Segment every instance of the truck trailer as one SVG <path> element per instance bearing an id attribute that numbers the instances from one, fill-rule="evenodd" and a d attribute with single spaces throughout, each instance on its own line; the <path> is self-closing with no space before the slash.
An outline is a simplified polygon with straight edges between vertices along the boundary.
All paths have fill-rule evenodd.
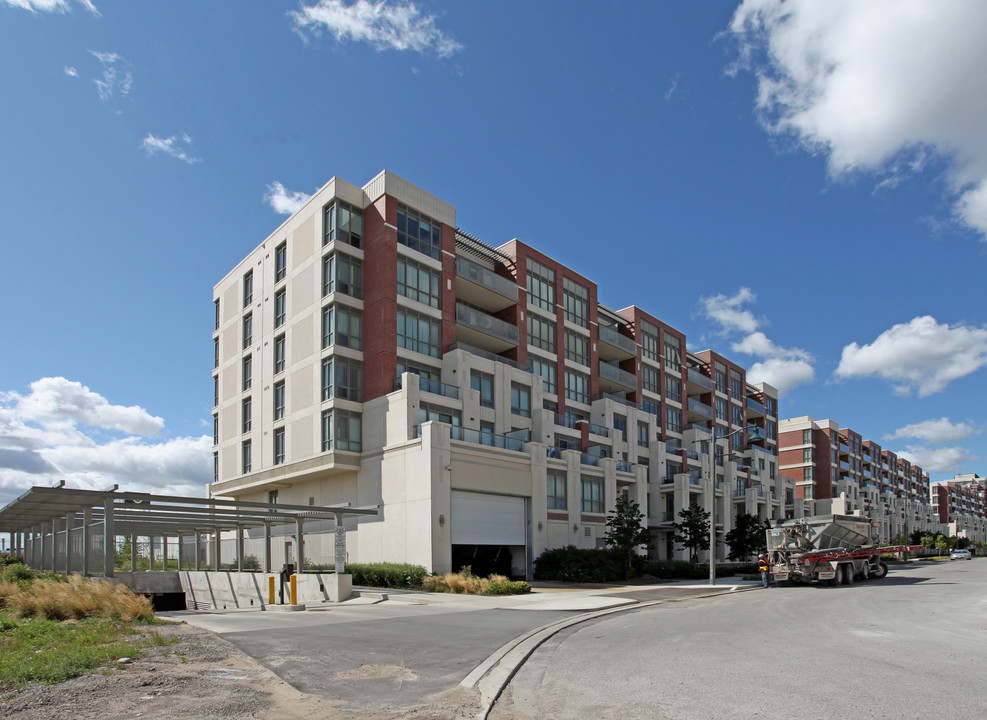
<path id="1" fill-rule="evenodd" d="M 889 568 L 882 558 L 885 553 L 898 553 L 916 549 L 920 546 L 891 546 L 879 547 L 871 541 L 872 525 L 868 519 L 860 516 L 831 514 L 790 520 L 766 531 L 769 566 L 777 584 L 786 585 L 797 583 L 825 582 L 832 585 L 851 584 L 859 579 L 884 578 Z"/>

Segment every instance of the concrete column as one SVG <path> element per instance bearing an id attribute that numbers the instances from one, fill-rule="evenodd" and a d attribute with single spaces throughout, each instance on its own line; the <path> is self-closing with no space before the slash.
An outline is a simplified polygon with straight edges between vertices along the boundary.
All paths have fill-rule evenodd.
<path id="1" fill-rule="evenodd" d="M 341 575 L 345 573 L 346 539 L 345 529 L 342 524 L 342 516 L 336 513 L 335 518 L 334 545 L 335 571 L 336 575 Z"/>
<path id="2" fill-rule="evenodd" d="M 197 528 L 195 531 L 194 554 L 195 552 L 194 567 L 196 572 L 200 571 L 201 539 L 201 533 Z"/>
<path id="3" fill-rule="evenodd" d="M 221 539 L 219 528 L 214 528 L 214 570 L 219 573 L 221 561 L 220 559 Z"/>
<path id="4" fill-rule="evenodd" d="M 265 548 L 264 553 L 264 565 L 263 570 L 266 574 L 271 572 L 272 555 L 271 540 L 271 529 L 270 524 L 265 522 L 264 527 L 264 544 Z"/>
<path id="5" fill-rule="evenodd" d="M 50 524 L 51 534 L 49 548 L 49 557 L 46 559 L 47 569 L 53 572 L 57 570 L 56 562 L 57 556 L 57 532 L 58 518 L 52 520 Z"/>
<path id="6" fill-rule="evenodd" d="M 304 568 L 304 550 L 303 527 L 303 519 L 300 517 L 296 517 L 297 549 L 297 558 L 296 573 L 300 573 Z"/>
<path id="7" fill-rule="evenodd" d="M 131 572 L 136 572 L 137 568 L 137 550 L 138 536 L 132 534 L 130 537 L 131 555 L 130 562 L 131 560 Z"/>
<path id="8" fill-rule="evenodd" d="M 237 566 L 239 572 L 243 572 L 244 568 L 243 562 L 244 546 L 244 530 L 242 526 L 238 525 L 236 529 L 237 543 Z"/>
<path id="9" fill-rule="evenodd" d="M 103 564 L 105 578 L 112 578 L 114 574 L 115 542 L 114 517 L 114 500 L 107 496 L 104 500 L 104 559 Z"/>
<path id="10" fill-rule="evenodd" d="M 179 532 L 178 537 L 178 559 L 177 557 L 178 565 L 178 570 L 181 571 L 183 567 L 184 561 L 184 552 L 183 537 Z"/>
<path id="11" fill-rule="evenodd" d="M 154 545 L 154 538 L 153 534 L 148 536 L 149 546 L 149 569 L 153 571 L 154 569 L 155 558 Z"/>
<path id="12" fill-rule="evenodd" d="M 82 554 L 82 574 L 87 578 L 90 574 L 90 542 L 89 527 L 91 523 L 91 508 L 87 506 L 83 510 Z"/>
<path id="13" fill-rule="evenodd" d="M 65 516 L 65 564 L 64 566 L 66 577 L 71 573 L 71 564 L 72 550 L 71 546 L 72 534 L 72 527 L 74 520 L 74 514 L 71 513 Z"/>

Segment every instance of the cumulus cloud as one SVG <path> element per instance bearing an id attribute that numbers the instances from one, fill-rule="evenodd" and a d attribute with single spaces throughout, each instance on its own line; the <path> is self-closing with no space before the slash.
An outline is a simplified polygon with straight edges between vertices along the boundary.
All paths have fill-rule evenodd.
<path id="1" fill-rule="evenodd" d="M 950 447 L 932 448 L 917 446 L 908 446 L 906 450 L 897 453 L 899 457 L 930 472 L 958 472 L 965 463 L 979 458 L 966 449 L 959 447 Z"/>
<path id="2" fill-rule="evenodd" d="M 968 423 L 953 423 L 946 417 L 942 417 L 904 426 L 885 436 L 885 439 L 914 438 L 935 444 L 943 444 L 963 440 L 983 432 L 984 428 Z"/>
<path id="3" fill-rule="evenodd" d="M 78 77 L 78 72 L 76 68 L 71 66 L 64 66 L 64 71 L 63 69 L 65 75 L 71 77 Z"/>
<path id="4" fill-rule="evenodd" d="M 308 200 L 312 196 L 303 192 L 293 192 L 288 190 L 279 182 L 274 182 L 267 186 L 266 192 L 264 198 L 265 202 L 278 214 L 291 215 L 301 208 Z"/>
<path id="5" fill-rule="evenodd" d="M 759 329 L 761 322 L 745 305 L 756 301 L 757 296 L 750 288 L 742 287 L 733 296 L 717 295 L 701 298 L 700 302 L 706 317 L 716 322 L 725 336 L 744 332 L 744 337 L 731 345 L 731 350 L 759 358 L 747 371 L 747 380 L 752 383 L 765 382 L 777 388 L 780 394 L 786 394 L 795 387 L 813 382 L 815 378 L 812 355 L 801 348 L 784 348 L 773 342 Z"/>
<path id="6" fill-rule="evenodd" d="M 55 12 L 62 13 L 71 10 L 71 4 L 66 0 L 0 0 L 0 2 L 12 7 L 24 9 L 37 13 L 40 12 Z M 90 0 L 77 0 L 77 3 L 90 12 L 99 16 L 99 12 Z"/>
<path id="7" fill-rule="evenodd" d="M 882 333 L 871 344 L 859 345 L 855 342 L 844 347 L 840 363 L 834 374 L 839 379 L 866 377 L 878 377 L 891 382 L 897 395 L 909 395 L 915 390 L 919 397 L 925 397 L 941 391 L 951 382 L 974 372 L 987 363 L 987 327 L 952 326 L 938 323 L 931 315 L 913 318 L 909 323 L 897 324 Z"/>
<path id="8" fill-rule="evenodd" d="M 201 158 L 194 157 L 188 153 L 192 142 L 190 136 L 184 133 L 180 136 L 171 136 L 167 138 L 159 138 L 150 133 L 142 141 L 142 146 L 148 157 L 155 155 L 160 152 L 192 165 L 201 162 Z"/>
<path id="9" fill-rule="evenodd" d="M 855 172 L 872 172 L 887 179 L 923 169 L 930 155 L 944 161 L 955 217 L 987 238 L 987 102 L 987 43 L 983 34 L 987 23 L 987 3 L 977 0 L 930 2 L 923 0 L 825 0 L 746 0 L 736 10 L 729 29 L 740 45 L 740 66 L 752 70 L 758 78 L 756 106 L 765 127 L 773 133 L 794 138 L 809 152 L 825 154 L 832 177 Z"/>
<path id="10" fill-rule="evenodd" d="M 116 405 L 79 383 L 58 377 L 41 379 L 31 384 L 29 393 L 0 392 L 0 505 L 6 504 L 34 485 L 51 485 L 63 479 L 70 488 L 102 489 L 115 483 L 131 491 L 203 496 L 205 485 L 212 480 L 212 440 L 210 436 L 157 439 L 163 433 L 164 421 L 139 407 Z"/>
<path id="11" fill-rule="evenodd" d="M 424 53 L 434 51 L 439 57 L 446 58 L 459 51 L 463 46 L 437 28 L 435 16 L 422 13 L 414 3 L 401 0 L 390 2 L 386 0 L 361 0 L 348 4 L 340 0 L 320 0 L 312 5 L 304 5 L 298 10 L 289 13 L 296 31 L 305 36 L 306 31 L 316 35 L 323 30 L 330 32 L 338 42 L 352 41 L 369 43 L 378 50 L 394 50 Z"/>
<path id="12" fill-rule="evenodd" d="M 106 102 L 117 96 L 123 97 L 129 94 L 133 83 L 133 77 L 124 58 L 116 53 L 110 53 L 94 51 L 88 51 L 99 60 L 103 70 L 103 76 L 94 80 L 100 99 Z"/>

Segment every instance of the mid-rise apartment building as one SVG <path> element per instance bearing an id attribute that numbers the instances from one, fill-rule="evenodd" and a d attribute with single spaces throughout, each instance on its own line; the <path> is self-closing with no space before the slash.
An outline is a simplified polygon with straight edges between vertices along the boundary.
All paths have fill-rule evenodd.
<path id="1" fill-rule="evenodd" d="M 842 428 L 833 420 L 818 420 L 804 416 L 781 420 L 779 430 L 781 471 L 796 484 L 796 497 L 813 501 L 815 514 L 840 513 L 865 515 L 875 523 L 875 534 L 880 542 L 890 542 L 893 538 L 920 530 L 939 531 L 940 517 L 934 510 L 930 500 L 930 480 L 927 472 L 848 428 Z"/>
<path id="2" fill-rule="evenodd" d="M 694 502 L 713 510 L 724 534 L 740 510 L 770 520 L 803 515 L 807 507 L 778 466 L 778 392 L 769 385 L 747 383 L 745 368 L 712 351 L 689 352 L 684 334 L 636 305 L 616 311 L 599 303 L 597 284 L 518 239 L 493 247 L 457 228 L 455 208 L 386 170 L 361 188 L 334 177 L 214 287 L 214 497 L 319 505 L 381 505 L 380 516 L 346 520 L 348 561 L 413 562 L 439 572 L 470 564 L 474 569 L 530 577 L 532 560 L 547 548 L 569 545 L 598 548 L 604 541 L 606 513 L 621 494 L 639 503 L 658 539 L 652 551 L 659 557 L 687 557 L 670 539 L 677 513 Z M 326 563 L 334 551 L 331 531 L 311 538 L 307 527 L 305 557 Z M 285 558 L 290 557 L 292 537 L 284 537 Z"/>
<path id="3" fill-rule="evenodd" d="M 932 482 L 931 499 L 933 508 L 940 522 L 948 527 L 950 535 L 956 537 L 965 537 L 976 543 L 987 541 L 987 479 L 980 477 L 976 474 L 960 474 L 949 480 Z"/>

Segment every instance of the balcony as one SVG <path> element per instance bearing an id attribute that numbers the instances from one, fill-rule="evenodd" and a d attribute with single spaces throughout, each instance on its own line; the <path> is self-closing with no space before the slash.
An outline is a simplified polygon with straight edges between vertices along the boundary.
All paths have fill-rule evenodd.
<path id="1" fill-rule="evenodd" d="M 580 453 L 580 465 L 599 466 L 599 456 L 587 453 Z"/>
<path id="2" fill-rule="evenodd" d="M 631 373 L 625 371 L 616 366 L 600 361 L 599 366 L 600 390 L 604 393 L 610 393 L 630 390 L 637 391 L 637 377 Z"/>
<path id="3" fill-rule="evenodd" d="M 518 346 L 518 328 L 481 310 L 457 301 L 456 306 L 457 338 L 489 352 L 500 353 Z"/>
<path id="4" fill-rule="evenodd" d="M 616 461 L 616 472 L 633 473 L 633 463 L 626 461 Z"/>
<path id="5" fill-rule="evenodd" d="M 661 517 L 661 523 L 669 523 L 674 522 L 674 511 L 669 511 L 667 510 L 662 512 Z"/>
<path id="6" fill-rule="evenodd" d="M 558 426 L 576 430 L 578 429 L 577 424 L 584 421 L 557 413 L 554 413 L 554 424 Z"/>
<path id="7" fill-rule="evenodd" d="M 714 412 L 712 407 L 704 403 L 693 397 L 689 397 L 687 405 L 688 417 L 688 421 L 691 422 L 714 419 Z"/>
<path id="8" fill-rule="evenodd" d="M 747 411 L 748 417 L 763 417 L 766 413 L 766 407 L 761 403 L 748 397 L 746 401 Z"/>
<path id="9" fill-rule="evenodd" d="M 586 422 L 587 428 L 589 433 L 595 435 L 603 437 L 608 438 L 610 434 L 608 428 L 592 423 Z"/>
<path id="10" fill-rule="evenodd" d="M 419 387 L 421 391 L 454 399 L 459 399 L 459 388 L 455 386 L 449 385 L 427 378 L 419 376 L 418 381 Z M 394 386 L 395 391 L 402 389 L 402 379 L 400 375 L 395 379 Z"/>
<path id="11" fill-rule="evenodd" d="M 482 266 L 463 257 L 456 256 L 456 274 L 457 278 L 456 291 L 458 297 L 477 307 L 493 312 L 497 312 L 517 303 L 518 297 L 518 285 L 513 281 L 505 278 Z"/>
<path id="12" fill-rule="evenodd" d="M 598 356 L 603 360 L 624 360 L 636 357 L 636 342 L 631 338 L 619 333 L 617 326 L 609 326 L 599 325 L 598 342 Z"/>
<path id="13" fill-rule="evenodd" d="M 704 375 L 697 369 L 690 367 L 687 372 L 687 390 L 688 394 L 699 394 L 712 393 L 714 386 L 712 379 Z"/>
<path id="14" fill-rule="evenodd" d="M 458 426 L 451 426 L 451 439 L 497 448 L 521 452 L 524 448 L 524 441 L 520 438 L 484 432 L 477 430 L 469 429 Z"/>

